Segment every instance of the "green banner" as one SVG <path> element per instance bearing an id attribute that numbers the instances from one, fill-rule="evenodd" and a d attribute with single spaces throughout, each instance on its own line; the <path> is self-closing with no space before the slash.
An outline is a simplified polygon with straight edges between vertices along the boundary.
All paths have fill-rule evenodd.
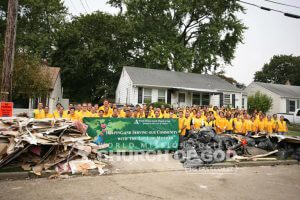
<path id="1" fill-rule="evenodd" d="M 178 131 L 178 119 L 151 119 L 119 118 L 84 118 L 83 121 L 88 127 L 87 132 L 90 137 L 94 138 L 94 143 L 102 143 L 109 144 L 109 148 L 105 149 L 108 151 L 118 152 L 129 151 L 138 151 L 161 150 L 174 150 L 178 149 L 179 136 Z"/>

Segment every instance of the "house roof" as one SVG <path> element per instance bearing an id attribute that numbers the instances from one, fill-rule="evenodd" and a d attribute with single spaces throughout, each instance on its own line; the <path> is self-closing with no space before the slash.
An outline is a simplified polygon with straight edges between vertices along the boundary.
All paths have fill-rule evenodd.
<path id="1" fill-rule="evenodd" d="M 46 65 L 42 66 L 45 73 L 48 73 L 51 81 L 51 84 L 50 89 L 54 89 L 55 88 L 55 84 L 59 76 L 60 72 L 60 68 L 56 67 L 54 67 L 44 66 Z"/>
<path id="2" fill-rule="evenodd" d="M 300 98 L 300 86 L 287 85 L 277 84 L 267 83 L 257 82 L 253 82 L 256 84 L 272 92 L 277 94 L 282 97 L 296 98 Z"/>
<path id="3" fill-rule="evenodd" d="M 123 67 L 127 72 L 132 80 L 134 85 L 141 86 L 148 86 L 159 87 L 180 89 L 200 91 L 216 91 L 214 92 L 223 91 L 232 91 L 241 92 L 241 90 L 236 87 L 223 79 L 215 75 L 201 74 L 170 71 L 145 68 L 129 67 Z"/>

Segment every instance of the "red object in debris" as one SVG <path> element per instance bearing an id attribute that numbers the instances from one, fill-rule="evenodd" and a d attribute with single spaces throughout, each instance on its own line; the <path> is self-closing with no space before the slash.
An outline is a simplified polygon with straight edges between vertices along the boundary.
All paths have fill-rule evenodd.
<path id="1" fill-rule="evenodd" d="M 0 117 L 12 117 L 13 113 L 13 102 L 0 102 Z"/>
<path id="2" fill-rule="evenodd" d="M 242 139 L 241 142 L 243 146 L 247 145 L 247 143 L 248 143 L 246 139 Z"/>

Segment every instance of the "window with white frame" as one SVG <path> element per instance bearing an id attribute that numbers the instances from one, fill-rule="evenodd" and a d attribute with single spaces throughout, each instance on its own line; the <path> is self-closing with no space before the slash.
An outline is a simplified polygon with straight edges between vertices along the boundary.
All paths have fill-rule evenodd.
<path id="1" fill-rule="evenodd" d="M 162 102 L 165 103 L 166 97 L 165 90 L 163 89 L 158 89 L 158 102 Z"/>
<path id="2" fill-rule="evenodd" d="M 200 105 L 200 93 L 193 93 L 192 100 L 192 104 L 195 105 Z"/>
<path id="3" fill-rule="evenodd" d="M 210 100 L 210 96 L 209 93 L 202 93 L 202 105 L 205 105 L 203 106 L 208 105 L 209 105 Z"/>
<path id="4" fill-rule="evenodd" d="M 144 92 L 143 99 L 144 103 L 151 103 L 152 101 L 152 89 L 148 88 L 144 88 Z"/>
<path id="5" fill-rule="evenodd" d="M 224 101 L 224 106 L 230 106 L 231 104 L 231 95 L 229 94 L 224 94 L 223 103 Z"/>

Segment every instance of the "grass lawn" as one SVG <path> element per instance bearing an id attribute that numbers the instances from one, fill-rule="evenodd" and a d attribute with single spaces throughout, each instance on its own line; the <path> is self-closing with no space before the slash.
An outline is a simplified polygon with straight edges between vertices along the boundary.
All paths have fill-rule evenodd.
<path id="1" fill-rule="evenodd" d="M 288 130 L 288 135 L 295 136 L 300 136 L 300 125 L 291 124 L 289 126 L 288 124 L 288 129 L 289 131 Z"/>

